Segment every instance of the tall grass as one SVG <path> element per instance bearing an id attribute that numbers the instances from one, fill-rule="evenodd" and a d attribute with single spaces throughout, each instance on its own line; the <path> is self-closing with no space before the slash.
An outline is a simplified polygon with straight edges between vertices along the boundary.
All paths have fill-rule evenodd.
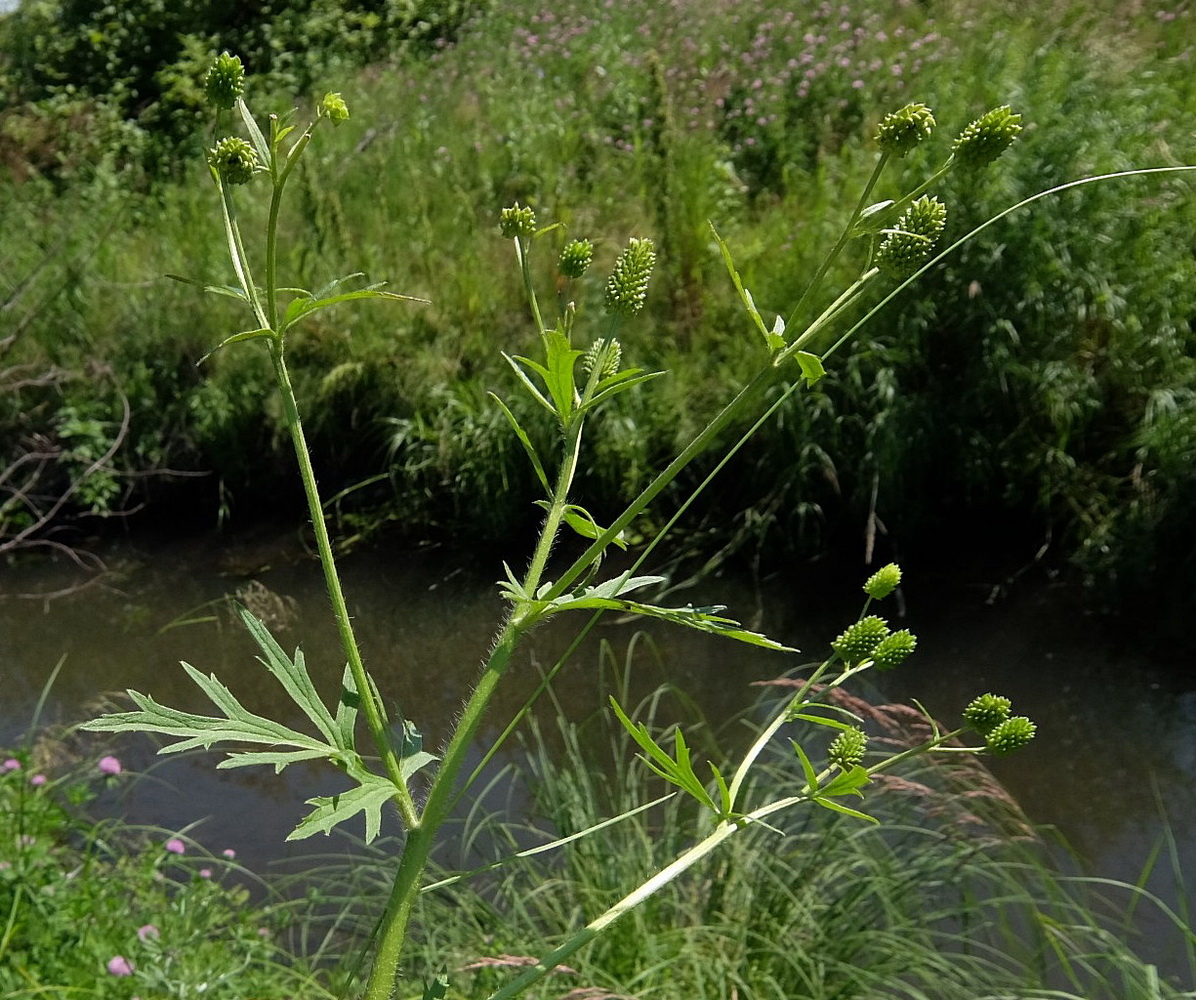
<path id="1" fill-rule="evenodd" d="M 723 851 L 637 909 L 543 984 L 537 996 L 576 998 L 822 1000 L 945 1000 L 950 997 L 1080 1000 L 1156 1000 L 1196 996 L 1195 992 L 1138 957 L 1134 921 L 1155 908 L 1166 933 L 1190 953 L 1196 939 L 1186 921 L 1134 886 L 1064 874 L 1065 854 L 1035 831 L 1001 786 L 974 760 L 962 765 L 938 762 L 887 777 L 870 807 L 883 824 L 866 828 L 823 810 L 810 811 L 778 832 L 762 827 L 732 840 Z M 669 860 L 694 834 L 692 807 L 674 798 L 547 855 L 534 853 L 537 844 L 579 833 L 608 817 L 634 809 L 653 781 L 626 735 L 608 715 L 576 723 L 559 716 L 544 730 L 533 723 L 512 768 L 521 780 L 513 794 L 501 774 L 491 787 L 506 787 L 516 800 L 473 809 L 464 819 L 454 849 L 441 860 L 443 880 L 428 887 L 422 899 L 411 975 L 429 981 L 443 969 L 470 992 L 484 995 L 501 985 L 512 970 L 606 907 L 651 868 Z M 319 937 L 320 918 L 306 925 L 312 939 L 345 943 L 368 935 L 374 916 L 360 907 L 386 880 L 358 858 L 350 866 L 332 863 L 316 881 L 351 889 L 336 897 L 316 895 L 336 916 Z M 869 715 L 878 733 L 894 740 L 914 737 L 925 720 L 910 708 L 851 700 L 851 708 Z M 685 717 L 687 731 L 702 732 L 681 692 L 663 687 L 644 699 L 637 714 L 659 727 Z M 791 767 L 778 756 L 756 779 L 777 789 L 793 781 Z M 475 870 L 504 857 L 507 862 L 456 882 L 455 867 Z M 694 751 L 718 756 L 712 740 Z M 745 737 L 744 719 L 727 728 Z M 615 687 L 626 697 L 628 674 Z"/>
<path id="2" fill-rule="evenodd" d="M 707 0 L 540 6 L 527 0 L 480 15 L 450 47 L 398 57 L 340 85 L 369 130 L 345 129 L 305 161 L 294 211 L 282 221 L 281 267 L 306 283 L 361 266 L 434 304 L 406 314 L 367 311 L 314 320 L 293 348 L 299 394 L 320 401 L 312 437 L 321 474 L 334 489 L 391 474 L 345 499 L 356 530 L 399 521 L 411 532 L 452 534 L 466 524 L 500 538 L 528 523 L 535 484 L 509 462 L 515 444 L 484 401 L 487 390 L 509 388 L 511 375 L 493 359 L 527 347 L 519 317 L 520 290 L 491 224 L 494 208 L 520 198 L 576 235 L 610 234 L 598 257 L 608 261 L 626 233 L 658 237 L 664 280 L 650 305 L 656 323 L 626 338 L 630 356 L 671 369 L 666 390 L 613 408 L 585 484 L 599 511 L 633 496 L 650 466 L 670 456 L 746 372 L 745 336 L 704 224 L 714 218 L 762 305 L 795 300 L 825 239 L 842 221 L 836 195 L 869 172 L 868 125 L 896 101 L 925 98 L 945 120 L 966 120 L 981 108 L 1011 98 L 1033 126 L 1011 171 L 950 198 L 978 214 L 1040 186 L 1097 170 L 1175 162 L 1188 152 L 1192 94 L 1186 11 L 1131 14 L 1059 1 L 1028 15 L 1020 5 L 822 5 L 798 12 L 770 0 L 727 6 Z M 1181 575 L 1191 536 L 1181 499 L 1191 488 L 1193 262 L 1185 249 L 1194 209 L 1184 181 L 1089 188 L 1009 221 L 909 293 L 898 317 L 871 328 L 821 390 L 791 404 L 716 494 L 718 523 L 738 525 L 741 543 L 808 553 L 831 540 L 858 546 L 877 517 L 905 549 L 931 542 L 944 522 L 967 540 L 986 522 L 1015 519 L 1026 560 L 1048 540 L 1053 558 L 1075 560 L 1091 578 L 1147 586 L 1154 566 Z M 213 470 L 186 488 L 207 517 L 244 516 L 257 497 L 279 495 L 281 415 L 261 416 L 269 379 L 263 365 L 234 354 L 194 364 L 229 327 L 220 308 L 195 316 L 186 290 L 159 279 L 164 269 L 222 281 L 219 240 L 193 177 L 137 198 L 101 170 L 88 188 L 61 196 L 11 177 L 0 217 L 6 231 L 33 231 L 4 278 L 23 306 L 18 357 L 100 377 L 71 381 L 61 400 L 111 424 L 126 396 L 134 413 L 124 470 Z M 18 292 L 19 279 L 62 234 L 81 247 L 40 295 Z M 57 397 L 14 396 L 6 423 L 41 405 L 40 433 L 57 434 Z M 137 480 L 146 495 L 166 501 L 169 476 Z M 482 522 L 473 519 L 475 495 L 490 498 Z M 517 414 L 534 431 L 536 414 Z"/>

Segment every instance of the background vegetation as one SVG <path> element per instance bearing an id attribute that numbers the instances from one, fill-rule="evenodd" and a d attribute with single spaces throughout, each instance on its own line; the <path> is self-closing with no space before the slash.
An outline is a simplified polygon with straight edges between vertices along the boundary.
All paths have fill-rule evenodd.
<path id="1" fill-rule="evenodd" d="M 913 99 L 932 105 L 943 130 L 937 148 L 910 158 L 914 172 L 944 153 L 952 133 L 985 108 L 1010 101 L 1030 126 L 1016 148 L 979 183 L 953 177 L 940 193 L 952 208 L 948 239 L 1026 194 L 1092 172 L 1193 161 L 1192 31 L 1189 4 L 1147 8 L 1054 1 L 1029 14 L 1017 3 L 722 3 L 717 0 L 471 4 L 310 0 L 274 4 L 104 5 L 96 0 L 31 0 L 0 20 L 0 323 L 0 541 L 25 531 L 69 484 L 85 477 L 54 517 L 103 515 L 141 505 L 209 523 L 243 523 L 264 509 L 287 517 L 294 496 L 278 414 L 262 419 L 268 366 L 245 351 L 197 362 L 231 327 L 230 312 L 162 272 L 224 283 L 218 214 L 194 126 L 199 71 L 217 47 L 238 51 L 281 110 L 339 88 L 354 116 L 305 166 L 282 265 L 301 285 L 357 269 L 433 304 L 329 314 L 298 333 L 291 356 L 327 492 L 369 481 L 336 505 L 348 535 L 394 523 L 412 537 L 450 537 L 464 525 L 495 540 L 520 532 L 536 517 L 534 484 L 506 423 L 485 397 L 511 380 L 498 354 L 528 345 L 516 271 L 494 225 L 498 208 L 517 199 L 535 206 L 541 223 L 598 240 L 600 264 L 631 234 L 657 237 L 663 256 L 646 323 L 624 345 L 633 363 L 669 368 L 668 387 L 608 412 L 585 482 L 596 516 L 628 495 L 740 381 L 752 348 L 706 226 L 715 221 L 763 309 L 789 308 L 849 206 L 841 201 L 872 168 L 871 128 L 882 113 Z M 746 551 L 804 555 L 872 543 L 910 555 L 1003 548 L 1013 566 L 1040 556 L 1077 567 L 1108 605 L 1157 600 L 1159 580 L 1196 582 L 1196 528 L 1182 500 L 1196 488 L 1196 272 L 1193 201 L 1187 181 L 1134 180 L 1082 188 L 1014 216 L 921 283 L 838 357 L 816 392 L 800 394 L 723 479 L 691 532 Z"/>

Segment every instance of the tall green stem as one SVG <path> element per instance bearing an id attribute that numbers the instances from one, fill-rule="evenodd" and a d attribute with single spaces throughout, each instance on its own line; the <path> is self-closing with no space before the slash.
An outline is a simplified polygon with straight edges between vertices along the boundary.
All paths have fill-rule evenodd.
<path id="1" fill-rule="evenodd" d="M 336 568 L 316 481 L 281 343 L 276 339 L 270 339 L 270 353 L 296 455 L 315 534 L 317 547 L 342 646 L 353 678 L 361 697 L 361 705 L 369 730 L 380 755 L 387 774 L 396 786 L 395 801 L 408 828 L 419 825 L 419 816 L 402 775 L 400 762 L 391 741 L 383 708 L 365 671 Z"/>
<path id="2" fill-rule="evenodd" d="M 438 832 L 452 804 L 455 785 L 487 706 L 509 664 L 521 635 L 519 627 L 508 621 L 500 632 L 483 672 L 464 707 L 458 724 L 444 753 L 443 760 L 433 782 L 419 823 L 411 829 L 405 842 L 399 866 L 379 931 L 377 951 L 364 994 L 364 1000 L 390 1000 L 395 985 L 401 953 L 412 911 L 420 890 L 420 881 Z"/>

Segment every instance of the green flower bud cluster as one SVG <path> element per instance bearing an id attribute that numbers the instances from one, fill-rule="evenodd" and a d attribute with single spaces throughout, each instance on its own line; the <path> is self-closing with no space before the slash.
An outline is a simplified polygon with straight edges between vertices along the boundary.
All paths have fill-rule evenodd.
<path id="1" fill-rule="evenodd" d="M 863 589 L 868 596 L 876 600 L 880 600 L 888 596 L 894 591 L 901 581 L 901 569 L 896 563 L 890 563 L 877 571 L 863 584 Z"/>
<path id="2" fill-rule="evenodd" d="M 936 123 L 932 113 L 926 105 L 919 103 L 912 103 L 885 116 L 879 124 L 875 140 L 882 150 L 895 156 L 902 157 L 924 140 L 930 136 Z"/>
<path id="3" fill-rule="evenodd" d="M 876 263 L 881 270 L 898 279 L 904 279 L 911 275 L 928 260 L 946 225 L 947 210 L 945 205 L 934 196 L 923 196 L 912 203 L 899 219 L 894 229 L 888 231 L 877 252 Z"/>
<path id="4" fill-rule="evenodd" d="M 858 765 L 863 761 L 867 742 L 867 735 L 856 726 L 842 731 L 832 742 L 828 750 L 828 763 L 846 770 Z"/>
<path id="5" fill-rule="evenodd" d="M 247 141 L 238 137 L 227 137 L 220 140 L 208 153 L 208 162 L 217 172 L 223 182 L 232 185 L 240 185 L 248 182 L 261 167 L 257 153 Z"/>
<path id="6" fill-rule="evenodd" d="M 618 373 L 621 363 L 621 345 L 617 339 L 608 340 L 601 338 L 592 343 L 583 356 L 581 361 L 582 367 L 586 374 L 590 374 L 605 350 L 606 354 L 599 377 L 605 379 Z"/>
<path id="7" fill-rule="evenodd" d="M 608 309 L 621 316 L 629 317 L 639 312 L 645 301 L 648 283 L 656 261 L 656 255 L 653 240 L 632 238 L 627 247 L 618 257 L 605 288 L 605 299 Z"/>
<path id="8" fill-rule="evenodd" d="M 916 637 L 907 629 L 891 632 L 886 621 L 878 616 L 866 616 L 850 626 L 830 644 L 832 648 L 848 666 L 853 666 L 867 659 L 871 659 L 878 670 L 892 670 L 905 660 L 916 649 Z"/>
<path id="9" fill-rule="evenodd" d="M 594 250 L 593 245 L 590 240 L 572 240 L 563 248 L 559 260 L 559 270 L 562 276 L 572 279 L 581 277 L 592 263 Z"/>
<path id="10" fill-rule="evenodd" d="M 1034 738 L 1036 725 L 1026 716 L 1010 716 L 1011 703 L 1008 698 L 989 693 L 977 697 L 964 709 L 963 717 L 969 728 L 985 739 L 987 750 L 995 755 L 1006 755 L 1024 747 Z"/>
<path id="11" fill-rule="evenodd" d="M 347 106 L 340 93 L 334 93 L 330 92 L 325 95 L 317 108 L 317 117 L 328 118 L 334 125 L 338 125 L 349 118 L 349 112 Z"/>
<path id="12" fill-rule="evenodd" d="M 500 216 L 500 230 L 505 238 L 514 238 L 533 235 L 535 231 L 536 221 L 534 210 L 516 203 L 512 206 L 502 209 Z"/>
<path id="13" fill-rule="evenodd" d="M 849 667 L 869 658 L 878 645 L 890 632 L 887 622 L 878 616 L 867 616 L 854 623 L 831 643 L 832 648 Z"/>
<path id="14" fill-rule="evenodd" d="M 243 94 L 245 86 L 245 72 L 239 57 L 231 55 L 228 51 L 223 51 L 213 62 L 204 80 L 204 94 L 209 103 L 221 111 L 231 109 Z"/>
<path id="15" fill-rule="evenodd" d="M 967 169 L 979 169 L 991 163 L 1010 147 L 1022 130 L 1021 115 L 1012 113 L 1011 108 L 1006 105 L 990 111 L 967 126 L 957 138 L 953 146 L 954 163 Z"/>

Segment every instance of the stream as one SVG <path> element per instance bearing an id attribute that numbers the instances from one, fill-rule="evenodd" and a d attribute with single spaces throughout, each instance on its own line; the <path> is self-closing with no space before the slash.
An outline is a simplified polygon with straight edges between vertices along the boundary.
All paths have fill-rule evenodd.
<path id="1" fill-rule="evenodd" d="M 1135 882 L 1164 831 L 1172 833 L 1182 869 L 1196 872 L 1196 675 L 1119 644 L 1110 630 L 1083 615 L 1071 590 L 1030 574 L 1003 593 L 981 576 L 919 574 L 906 567 L 901 621 L 887 605 L 875 609 L 918 634 L 918 652 L 898 670 L 881 677 L 880 692 L 886 699 L 917 699 L 936 717 L 952 721 L 972 696 L 992 689 L 1038 723 L 1038 736 L 1028 750 L 990 765 L 1035 823 L 1057 829 L 1093 874 Z M 62 589 L 78 578 L 70 565 L 30 563 L 0 569 L 0 752 L 22 739 L 55 666 L 62 663 L 44 701 L 42 724 L 70 724 L 94 715 L 107 698 L 131 687 L 175 708 L 207 710 L 203 698 L 178 665 L 181 659 L 220 678 L 254 711 L 268 712 L 281 698 L 274 681 L 253 659 L 254 647 L 232 615 L 230 597 L 238 598 L 268 623 L 285 650 L 301 644 L 320 690 L 336 687 L 343 664 L 318 566 L 297 534 L 244 541 L 213 538 L 126 542 L 103 551 L 109 574 L 78 592 L 46 602 L 19 596 Z M 670 603 L 727 604 L 727 614 L 808 654 L 798 659 L 663 625 L 632 641 L 644 624 L 608 620 L 599 625 L 553 682 L 556 707 L 578 721 L 605 705 L 611 667 L 632 655 L 633 690 L 645 695 L 665 680 L 680 685 L 711 720 L 725 719 L 752 706 L 760 689 L 749 686 L 823 654 L 827 642 L 855 617 L 860 605 L 859 588 L 833 585 L 808 569 L 790 579 L 711 579 L 670 599 Z M 352 553 L 342 563 L 344 586 L 367 664 L 386 695 L 400 703 L 433 749 L 442 742 L 489 644 L 503 607 L 494 584 L 502 565 L 470 565 L 468 555 L 381 549 Z M 251 870 L 300 865 L 313 852 L 345 849 L 336 839 L 283 842 L 314 796 L 338 792 L 344 784 L 330 767 L 298 764 L 277 776 L 268 768 L 215 771 L 207 754 L 158 757 L 146 738 L 118 738 L 114 745 L 125 767 L 146 776 L 105 793 L 96 807 L 139 824 L 187 832 L 215 853 L 230 847 Z M 586 620 L 580 616 L 535 631 L 489 712 L 478 746 L 488 745 Z M 1174 905 L 1178 892 L 1165 855 L 1147 884 Z M 278 720 L 302 729 L 298 718 Z"/>

